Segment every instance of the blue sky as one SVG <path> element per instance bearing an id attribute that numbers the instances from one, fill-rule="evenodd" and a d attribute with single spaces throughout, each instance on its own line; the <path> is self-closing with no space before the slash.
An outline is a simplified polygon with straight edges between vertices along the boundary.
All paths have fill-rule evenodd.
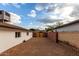
<path id="1" fill-rule="evenodd" d="M 46 27 L 46 25 L 52 25 L 54 22 L 67 19 L 67 22 L 70 18 L 70 20 L 73 19 L 78 18 L 79 17 L 78 12 L 79 8 L 77 8 L 75 7 L 78 7 L 79 5 L 79 4 L 75 4 L 63 3 L 1 3 L 0 5 L 0 9 L 3 10 L 13 13 L 19 16 L 20 18 L 19 22 L 20 21 L 19 23 L 18 20 L 16 20 L 17 22 L 16 23 L 21 25 L 25 27 L 32 28 L 41 28 L 41 29 Z M 75 11 L 74 9 L 75 8 Z"/>

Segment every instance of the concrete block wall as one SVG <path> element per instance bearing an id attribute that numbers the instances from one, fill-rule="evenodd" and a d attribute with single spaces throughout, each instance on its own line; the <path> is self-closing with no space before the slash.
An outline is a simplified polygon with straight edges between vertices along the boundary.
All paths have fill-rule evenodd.
<path id="1" fill-rule="evenodd" d="M 58 40 L 62 41 L 67 42 L 71 45 L 76 47 L 79 48 L 79 32 L 58 32 Z"/>

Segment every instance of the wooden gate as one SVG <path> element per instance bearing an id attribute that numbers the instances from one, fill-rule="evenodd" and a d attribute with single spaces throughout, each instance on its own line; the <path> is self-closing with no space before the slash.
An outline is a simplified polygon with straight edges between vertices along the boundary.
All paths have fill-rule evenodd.
<path id="1" fill-rule="evenodd" d="M 33 37 L 47 37 L 47 33 L 43 32 L 34 32 L 33 35 Z"/>

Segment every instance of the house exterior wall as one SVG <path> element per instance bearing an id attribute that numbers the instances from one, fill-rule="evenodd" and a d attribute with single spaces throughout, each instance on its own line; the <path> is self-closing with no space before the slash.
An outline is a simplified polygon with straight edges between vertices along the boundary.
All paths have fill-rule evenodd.
<path id="1" fill-rule="evenodd" d="M 4 19 L 8 21 L 10 21 L 10 17 L 5 15 L 4 14 Z"/>
<path id="2" fill-rule="evenodd" d="M 69 44 L 78 48 L 79 48 L 79 32 L 59 32 L 58 35 L 58 40 L 69 43 Z"/>
<path id="3" fill-rule="evenodd" d="M 58 32 L 70 32 L 74 31 L 76 31 L 74 32 L 79 31 L 79 23 L 75 23 L 77 24 L 74 24 L 63 27 L 56 29 Z"/>
<path id="4" fill-rule="evenodd" d="M 6 29 L 4 28 L 0 28 L 0 53 L 3 52 L 8 49 L 14 46 L 17 46 L 15 45 L 22 43 L 25 39 L 26 41 L 29 40 L 31 37 L 32 39 L 32 32 L 29 32 L 29 35 L 27 35 L 27 31 L 19 30 L 15 29 L 11 29 L 7 28 Z M 17 38 L 15 36 L 15 32 L 21 32 L 21 37 Z"/>
<path id="5" fill-rule="evenodd" d="M 2 19 L 3 15 L 1 13 L 0 15 L 0 19 Z"/>

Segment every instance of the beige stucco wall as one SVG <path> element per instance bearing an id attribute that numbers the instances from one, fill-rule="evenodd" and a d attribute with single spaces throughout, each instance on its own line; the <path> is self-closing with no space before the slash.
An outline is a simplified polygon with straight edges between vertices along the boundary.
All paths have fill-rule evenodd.
<path id="1" fill-rule="evenodd" d="M 58 34 L 58 38 L 59 40 L 67 42 L 72 45 L 78 48 L 79 48 L 79 32 L 59 32 Z"/>
<path id="2" fill-rule="evenodd" d="M 18 30 L 8 29 L 9 30 L 5 29 L 2 30 L 2 28 L 0 28 L 0 53 L 3 52 L 8 49 L 15 46 L 15 45 L 19 44 L 23 42 L 23 40 L 30 40 L 28 39 L 32 38 L 32 32 L 29 32 L 29 35 L 27 37 L 27 31 L 24 31 L 20 30 L 22 31 Z M 15 32 L 17 32 L 17 31 L 21 32 L 21 37 L 17 38 L 15 38 Z"/>

